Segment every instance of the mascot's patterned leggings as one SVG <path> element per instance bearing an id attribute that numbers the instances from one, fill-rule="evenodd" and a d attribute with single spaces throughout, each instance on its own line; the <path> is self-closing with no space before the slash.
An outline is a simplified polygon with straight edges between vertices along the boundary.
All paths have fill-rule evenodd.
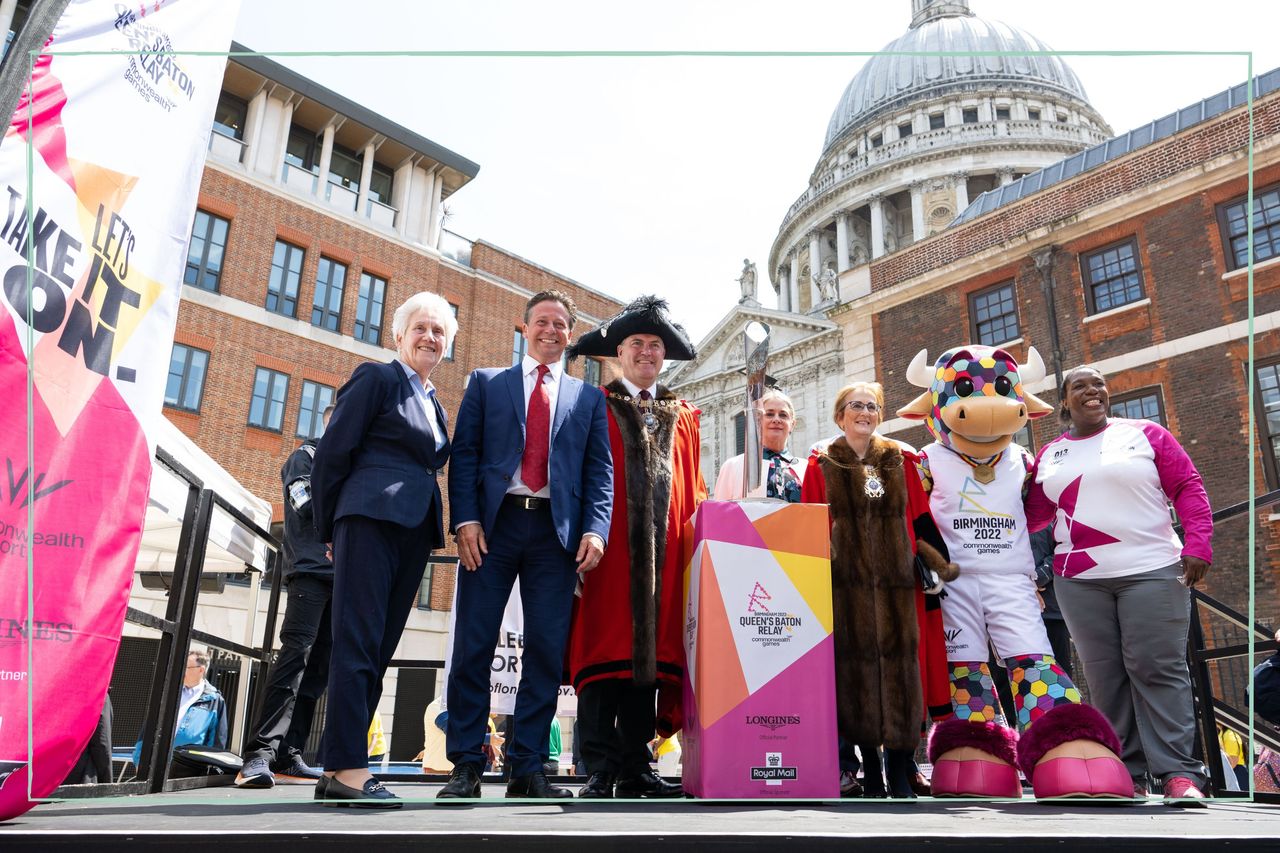
<path id="1" fill-rule="evenodd" d="M 1008 720 L 1021 731 L 1055 706 L 1063 704 L 1077 704 L 1081 702 L 1080 692 L 1051 654 L 1007 659 L 1006 663 L 1015 706 L 1011 711 L 1017 719 Z M 950 662 L 952 708 L 957 718 L 981 722 L 995 720 L 997 713 L 998 701 L 988 666 L 985 662 Z"/>

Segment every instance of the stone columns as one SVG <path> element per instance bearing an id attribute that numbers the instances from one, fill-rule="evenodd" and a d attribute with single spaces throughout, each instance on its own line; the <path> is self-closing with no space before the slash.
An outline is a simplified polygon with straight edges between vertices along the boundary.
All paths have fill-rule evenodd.
<path id="1" fill-rule="evenodd" d="M 913 242 L 921 240 L 928 234 L 924 215 L 923 184 L 919 182 L 914 182 L 909 187 L 911 203 L 913 234 Z"/>
<path id="2" fill-rule="evenodd" d="M 325 126 L 322 136 L 322 145 L 319 163 L 319 178 L 316 183 L 315 194 L 321 199 L 325 198 L 328 182 L 328 176 L 331 164 L 335 131 L 335 125 L 331 122 Z"/>
<path id="3" fill-rule="evenodd" d="M 255 161 L 262 136 L 262 129 L 267 98 L 267 91 L 265 87 L 259 90 L 250 101 L 247 108 L 244 144 L 242 152 L 242 166 L 251 171 L 255 171 Z"/>
<path id="4" fill-rule="evenodd" d="M 792 248 L 790 260 L 790 267 L 789 284 L 790 292 L 789 305 L 791 311 L 796 312 L 800 311 L 799 286 L 799 250 L 797 246 Z"/>
<path id="5" fill-rule="evenodd" d="M 287 148 L 295 104 L 292 95 L 284 106 L 281 116 L 279 139 L 278 147 L 272 168 L 276 170 L 274 177 L 276 181 L 284 181 L 284 160 Z"/>
<path id="6" fill-rule="evenodd" d="M 791 311 L 791 294 L 790 283 L 788 279 L 789 267 L 784 264 L 780 264 L 776 270 L 776 276 L 778 299 L 778 309 L 782 311 Z"/>
<path id="7" fill-rule="evenodd" d="M 374 158 L 377 146 L 373 139 L 363 148 L 360 183 L 356 207 L 357 216 L 364 216 L 368 205 L 369 193 L 369 185 L 371 181 Z"/>
<path id="8" fill-rule="evenodd" d="M 1000 186 L 1004 186 L 1012 183 L 1013 179 L 1014 168 L 1005 166 L 997 169 L 997 174 Z"/>
<path id="9" fill-rule="evenodd" d="M 967 186 L 968 172 L 958 172 L 952 174 L 953 183 L 955 191 L 957 216 L 963 212 L 968 206 L 970 202 Z"/>
<path id="10" fill-rule="evenodd" d="M 868 200 L 871 214 L 871 253 L 873 259 L 881 257 L 885 254 L 885 227 L 882 205 L 882 195 L 877 193 L 870 196 Z"/>
<path id="11" fill-rule="evenodd" d="M 844 273 L 849 267 L 849 250 L 848 211 L 842 210 L 836 212 L 835 216 L 837 240 L 837 273 Z"/>
<path id="12" fill-rule="evenodd" d="M 815 228 L 808 233 L 809 241 L 808 247 L 810 276 L 808 284 L 810 296 L 809 305 L 816 305 L 820 300 L 818 293 L 817 283 L 818 277 L 822 274 L 820 244 L 820 230 Z"/>

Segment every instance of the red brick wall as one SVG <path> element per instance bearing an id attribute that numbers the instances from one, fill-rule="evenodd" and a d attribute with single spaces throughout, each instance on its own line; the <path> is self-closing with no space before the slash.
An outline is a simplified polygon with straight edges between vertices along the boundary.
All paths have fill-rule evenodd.
<path id="1" fill-rule="evenodd" d="M 443 361 L 431 375 L 447 412 L 456 413 L 466 377 L 476 367 L 510 365 L 514 332 L 521 324 L 527 295 L 501 287 L 468 269 L 461 269 L 357 226 L 340 215 L 329 215 L 211 168 L 203 174 L 199 207 L 231 220 L 220 285 L 221 296 L 264 307 L 275 240 L 278 236 L 306 250 L 298 299 L 298 318 L 309 321 L 320 255 L 348 264 L 339 332 L 352 342 L 361 271 L 366 270 L 386 279 L 382 343 L 390 359 L 393 345 L 392 313 L 412 292 L 434 291 L 458 306 L 459 329 L 452 361 Z M 166 415 L 254 494 L 272 503 L 278 521 L 283 510 L 279 469 L 301 440 L 295 436 L 303 379 L 339 388 L 364 356 L 269 328 L 184 300 L 179 310 L 175 340 L 211 352 L 200 413 L 195 414 L 167 408 Z M 553 286 L 570 293 L 583 311 L 604 319 L 616 313 L 623 304 L 481 243 L 472 252 L 475 267 L 531 291 Z M 269 367 L 290 375 L 282 434 L 247 426 L 255 366 Z M 432 607 L 447 609 L 452 598 L 453 572 L 437 570 Z M 582 362 L 576 362 L 569 372 L 582 376 Z M 591 327 L 580 323 L 576 335 Z"/>

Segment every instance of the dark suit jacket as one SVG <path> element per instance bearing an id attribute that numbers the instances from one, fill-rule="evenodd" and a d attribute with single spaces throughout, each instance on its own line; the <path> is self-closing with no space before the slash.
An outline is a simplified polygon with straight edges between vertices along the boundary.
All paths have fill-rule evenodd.
<path id="1" fill-rule="evenodd" d="M 431 513 L 433 519 L 431 548 L 444 546 L 441 495 L 436 475 L 450 455 L 445 412 L 436 402 L 437 417 L 446 431 L 446 443 L 437 452 L 434 435 L 402 367 L 396 363 L 360 365 L 337 395 L 336 407 L 317 448 L 311 478 L 316 529 L 322 542 L 332 542 L 335 520 L 355 514 L 416 529 Z"/>
<path id="2" fill-rule="evenodd" d="M 518 365 L 505 369 L 490 368 L 473 371 L 459 409 L 449 479 L 451 522 L 455 531 L 458 521 L 480 521 L 487 537 L 492 537 L 499 506 L 521 463 L 525 439 L 526 406 L 524 400 L 522 368 Z M 607 543 L 612 511 L 613 472 L 604 397 L 600 389 L 563 373 L 551 426 L 549 469 L 552 514 L 558 539 L 566 550 L 576 552 L 583 533 L 597 533 Z"/>

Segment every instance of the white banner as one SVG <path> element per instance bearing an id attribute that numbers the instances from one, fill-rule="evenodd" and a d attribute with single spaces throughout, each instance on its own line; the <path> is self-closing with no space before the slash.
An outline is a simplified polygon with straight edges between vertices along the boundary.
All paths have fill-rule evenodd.
<path id="1" fill-rule="evenodd" d="M 517 579 L 505 609 L 490 669 L 490 712 L 494 714 L 514 714 L 519 683 L 524 640 L 522 603 L 519 584 Z M 442 710 L 447 708 L 447 685 L 451 669 L 457 608 L 457 583 L 455 583 L 453 604 L 450 611 L 448 636 L 445 654 L 444 685 L 441 706 Z M 577 695 L 571 686 L 561 684 L 557 706 L 557 716 L 577 716 Z M 466 571 L 460 564 L 457 571 Z"/>

